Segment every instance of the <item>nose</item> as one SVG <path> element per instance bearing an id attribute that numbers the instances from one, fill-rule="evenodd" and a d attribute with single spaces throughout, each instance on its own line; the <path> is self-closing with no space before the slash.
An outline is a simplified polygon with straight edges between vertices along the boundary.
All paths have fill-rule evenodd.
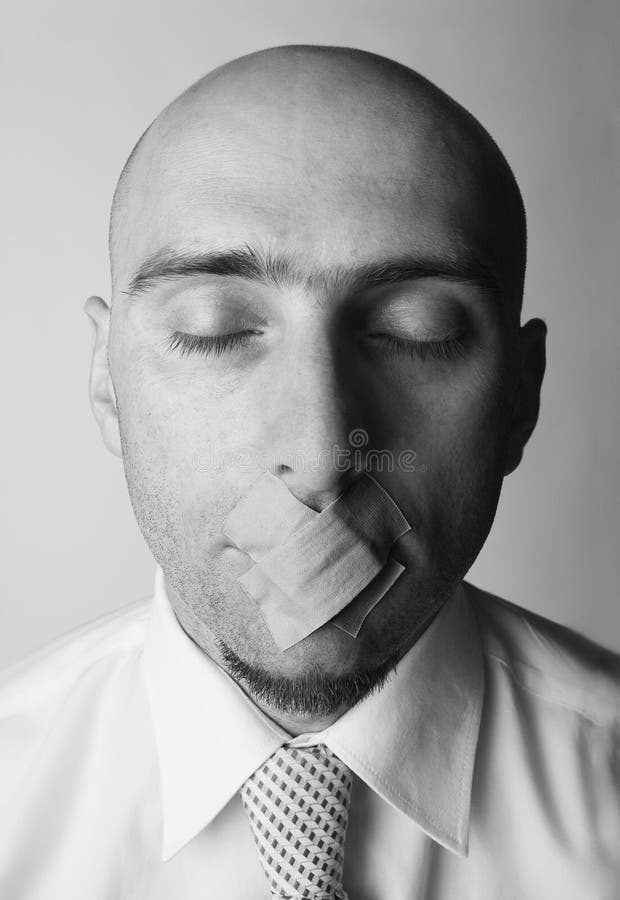
<path id="1" fill-rule="evenodd" d="M 355 467 L 356 458 L 351 450 L 350 437 L 355 432 L 355 442 L 359 445 L 359 435 L 364 433 L 359 388 L 355 383 L 355 374 L 351 366 L 347 366 L 345 356 L 327 339 L 290 346 L 282 361 L 276 388 L 271 394 L 266 424 L 266 440 L 270 472 L 282 480 L 298 500 L 319 512 L 340 495 L 359 474 Z"/>

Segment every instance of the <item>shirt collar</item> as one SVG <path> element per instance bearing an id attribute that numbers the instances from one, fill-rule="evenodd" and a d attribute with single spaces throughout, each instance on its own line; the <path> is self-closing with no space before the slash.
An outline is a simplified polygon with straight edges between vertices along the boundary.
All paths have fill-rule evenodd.
<path id="1" fill-rule="evenodd" d="M 365 782 L 384 799 L 416 822 L 429 836 L 460 856 L 467 856 L 471 788 L 483 699 L 483 671 L 481 650 L 475 617 L 462 584 L 399 664 L 383 688 L 343 715 L 336 723 L 306 741 L 325 743 Z M 292 738 L 258 709 L 241 689 L 182 630 L 167 598 L 164 575 L 158 566 L 152 608 L 146 631 L 143 662 L 159 760 L 163 803 L 163 860 L 168 860 L 208 824 L 240 788 L 244 781 L 273 753 Z"/>

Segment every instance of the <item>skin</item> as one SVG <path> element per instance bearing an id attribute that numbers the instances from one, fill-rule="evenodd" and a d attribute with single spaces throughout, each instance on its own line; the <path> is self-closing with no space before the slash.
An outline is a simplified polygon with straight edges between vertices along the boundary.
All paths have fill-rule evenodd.
<path id="1" fill-rule="evenodd" d="M 302 689 L 314 679 L 347 677 L 393 664 L 413 643 L 459 584 L 483 545 L 493 520 L 503 478 L 516 468 L 537 419 L 545 356 L 545 325 L 539 318 L 519 325 L 524 265 L 524 226 L 518 189 L 500 152 L 480 124 L 442 92 L 411 71 L 374 55 L 332 48 L 285 47 L 238 59 L 200 80 L 163 111 L 132 154 L 115 194 L 111 227 L 112 303 L 90 296 L 85 307 L 95 329 L 90 400 L 108 450 L 122 458 L 132 504 L 145 539 L 165 573 L 175 614 L 192 640 L 232 675 L 265 711 L 291 733 L 320 730 L 348 707 L 342 698 L 319 711 L 259 693 L 231 665 L 222 646 L 271 677 Z M 285 652 L 278 651 L 257 607 L 234 579 L 252 564 L 246 555 L 226 544 L 221 525 L 252 482 L 268 468 L 299 500 L 320 511 L 355 477 L 334 464 L 332 447 L 347 447 L 351 430 L 362 428 L 368 433 L 367 449 L 401 451 L 410 447 L 423 468 L 375 473 L 414 527 L 398 551 L 408 570 L 366 620 L 357 640 L 327 624 Z M 260 284 L 244 278 L 204 274 L 169 279 L 131 297 L 128 284 L 141 262 L 163 247 L 213 251 L 246 246 L 294 260 L 298 278 Z M 452 278 L 428 277 L 363 289 L 351 275 L 361 264 L 404 256 L 449 261 L 475 256 L 494 274 L 496 290 Z M 247 344 L 211 356 L 185 354 L 167 348 L 171 333 L 215 335 L 252 330 Z M 440 342 L 458 333 L 463 351 L 448 359 L 393 348 L 390 337 Z M 235 466 L 229 454 L 255 452 L 253 466 Z M 219 455 L 224 462 L 219 471 L 204 461 Z"/>

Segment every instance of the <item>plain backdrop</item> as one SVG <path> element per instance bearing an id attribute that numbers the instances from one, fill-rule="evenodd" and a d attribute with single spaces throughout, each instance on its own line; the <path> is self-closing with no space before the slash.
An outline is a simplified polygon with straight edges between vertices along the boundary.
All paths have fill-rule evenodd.
<path id="1" fill-rule="evenodd" d="M 90 292 L 109 297 L 106 238 L 109 205 L 117 176 L 136 139 L 165 104 L 209 69 L 245 52 L 280 43 L 322 43 L 356 46 L 384 54 L 420 70 L 472 111 L 494 135 L 514 168 L 528 209 L 530 248 L 524 317 L 541 316 L 549 325 L 548 364 L 539 425 L 519 469 L 506 480 L 493 531 L 468 577 L 473 583 L 570 626 L 620 651 L 618 439 L 618 337 L 620 330 L 620 3 L 601 0 L 401 0 L 260 0 L 111 1 L 39 0 L 5 9 L 2 42 L 2 311 L 2 561 L 0 665 L 8 664 L 61 632 L 151 592 L 154 565 L 132 515 L 120 461 L 105 452 L 88 405 L 87 388 L 91 333 L 81 305 Z"/>

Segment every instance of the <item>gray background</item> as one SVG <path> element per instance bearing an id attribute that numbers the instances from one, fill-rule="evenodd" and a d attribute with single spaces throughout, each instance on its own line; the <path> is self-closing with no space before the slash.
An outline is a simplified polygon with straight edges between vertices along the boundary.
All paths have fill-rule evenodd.
<path id="1" fill-rule="evenodd" d="M 109 203 L 119 170 L 139 134 L 166 103 L 207 70 L 244 52 L 279 43 L 326 43 L 356 46 L 385 54 L 419 69 L 471 110 L 485 124 L 507 154 L 522 187 L 529 216 L 530 253 L 524 316 L 543 316 L 549 327 L 549 361 L 540 422 L 520 468 L 506 480 L 495 528 L 467 579 L 486 589 L 578 629 L 620 651 L 618 519 L 618 335 L 620 331 L 620 3 L 601 0 L 516 0 L 512 2 L 391 0 L 229 1 L 34 2 L 5 14 L 2 42 L 3 189 L 2 346 L 3 421 L 2 626 L 0 633 L 0 665 L 7 664 L 73 626 L 150 593 L 154 566 L 133 518 L 119 462 L 104 451 L 86 400 L 91 333 L 81 305 L 90 292 L 110 297 L 105 243 Z"/>

